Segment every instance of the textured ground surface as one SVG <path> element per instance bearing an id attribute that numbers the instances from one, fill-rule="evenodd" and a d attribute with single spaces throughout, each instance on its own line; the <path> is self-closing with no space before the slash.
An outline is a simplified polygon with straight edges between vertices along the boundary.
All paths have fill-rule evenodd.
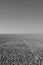
<path id="1" fill-rule="evenodd" d="M 12 35 L 13 34 L 5 35 L 4 33 L 3 35 L 0 35 L 0 61 L 3 63 L 2 65 L 6 65 L 6 63 L 5 62 L 8 62 L 8 64 L 7 65 L 9 65 L 10 64 L 10 65 L 15 65 L 15 64 L 17 65 L 29 65 L 30 63 L 32 63 L 31 65 L 41 65 L 40 62 L 39 62 L 40 60 L 39 59 L 43 60 L 43 38 L 42 35 L 35 35 L 35 34 L 33 35 L 26 34 L 26 35 L 25 34 L 21 34 L 21 35 L 20 34 L 19 35 L 18 34 L 14 34 Z M 19 63 L 20 62 L 20 64 L 16 64 L 16 63 Z M 38 61 L 36 62 L 36 60 Z M 43 63 L 42 61 L 41 63 Z M 1 58 L 1 57 L 3 57 Z M 17 60 L 15 61 L 15 60 Z M 30 61 L 32 61 L 30 62 Z M 22 60 L 21 59 L 22 59 Z M 21 60 L 21 61 L 20 61 Z M 10 62 L 9 61 L 10 61 Z M 10 63 L 11 63 L 11 64 Z M 22 63 L 22 64 L 21 64 Z"/>
<path id="2" fill-rule="evenodd" d="M 30 34 L 0 34 L 0 44 L 4 44 L 5 43 L 10 44 L 21 43 L 19 44 L 24 43 L 25 43 L 29 45 L 35 44 L 36 45 L 41 47 L 42 46 L 43 48 L 43 35 L 42 34 L 38 35 L 40 34 L 32 34 L 34 35 Z"/>

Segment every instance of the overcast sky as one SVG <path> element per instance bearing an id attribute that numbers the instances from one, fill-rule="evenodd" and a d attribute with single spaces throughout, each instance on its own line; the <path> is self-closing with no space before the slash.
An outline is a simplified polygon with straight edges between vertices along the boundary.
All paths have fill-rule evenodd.
<path id="1" fill-rule="evenodd" d="M 0 0 L 0 33 L 43 33 L 43 1 L 41 0 Z"/>

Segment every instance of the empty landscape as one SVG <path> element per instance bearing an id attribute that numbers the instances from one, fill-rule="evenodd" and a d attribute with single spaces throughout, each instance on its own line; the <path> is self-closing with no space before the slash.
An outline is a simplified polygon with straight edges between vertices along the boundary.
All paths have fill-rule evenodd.
<path id="1" fill-rule="evenodd" d="M 0 34 L 0 65 L 42 65 L 43 63 L 43 35 L 37 34 Z"/>

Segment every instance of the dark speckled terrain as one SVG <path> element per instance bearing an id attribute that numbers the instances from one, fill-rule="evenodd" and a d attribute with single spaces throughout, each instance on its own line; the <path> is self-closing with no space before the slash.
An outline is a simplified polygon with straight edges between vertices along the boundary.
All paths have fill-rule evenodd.
<path id="1" fill-rule="evenodd" d="M 21 55 L 24 56 L 25 54 L 26 58 L 28 58 L 28 54 L 30 58 L 30 60 L 34 60 L 33 57 L 34 54 L 36 54 L 36 58 L 34 57 L 36 61 L 38 59 L 39 60 L 39 57 L 40 59 L 43 59 L 43 35 L 39 35 L 39 34 L 36 35 L 36 34 L 34 34 L 32 35 L 32 34 L 0 34 L 0 51 L 2 54 L 6 53 L 5 54 L 8 54 L 13 56 L 17 50 L 19 52 L 19 49 L 22 54 Z M 3 52 L 3 50 L 5 51 Z M 41 62 L 43 63 L 42 61 Z M 9 56 L 7 55 L 7 56 Z M 2 47 L 1 46 L 2 46 Z M 9 57 L 8 57 L 9 58 Z M 35 62 L 34 63 L 35 63 Z"/>

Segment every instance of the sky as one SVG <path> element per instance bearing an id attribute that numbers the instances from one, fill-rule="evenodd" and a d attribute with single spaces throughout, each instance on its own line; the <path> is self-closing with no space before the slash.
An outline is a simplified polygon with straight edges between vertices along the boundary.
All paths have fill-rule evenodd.
<path id="1" fill-rule="evenodd" d="M 21 33 L 26 34 L 32 34 L 30 33 L 35 34 L 41 34 L 39 33 L 43 34 L 43 0 L 0 0 L 0 34 L 23 34 Z"/>

